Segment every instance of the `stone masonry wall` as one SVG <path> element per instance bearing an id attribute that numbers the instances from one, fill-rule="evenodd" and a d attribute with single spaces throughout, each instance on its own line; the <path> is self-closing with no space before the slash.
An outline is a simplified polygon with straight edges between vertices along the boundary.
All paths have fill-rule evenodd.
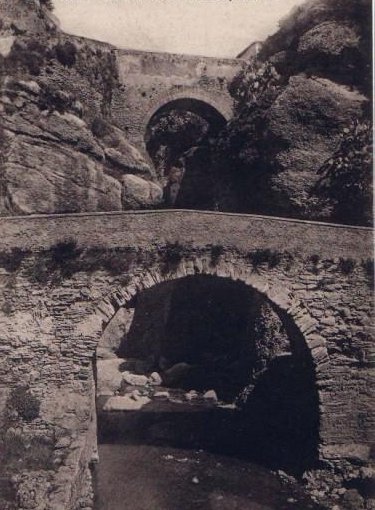
<path id="1" fill-rule="evenodd" d="M 31 470 L 26 467 L 15 479 L 19 509 L 33 508 L 30 503 L 39 502 L 38 509 L 75 510 L 78 506 L 90 508 L 90 460 L 95 458 L 95 410 L 93 404 L 93 361 L 99 340 L 106 326 L 117 311 L 139 291 L 160 282 L 195 274 L 211 274 L 244 282 L 263 294 L 292 319 L 303 336 L 304 345 L 295 347 L 309 350 L 315 367 L 320 416 L 320 454 L 322 459 L 346 459 L 364 462 L 368 459 L 375 428 L 372 397 L 374 390 L 371 366 L 372 300 L 372 234 L 370 229 L 232 214 L 167 211 L 159 212 L 99 214 L 1 219 L 0 260 L 0 414 L 6 439 L 17 433 L 52 438 L 51 466 Z M 39 415 L 28 421 L 18 416 L 16 424 L 6 429 L 10 390 L 25 384 L 40 403 Z M 221 246 L 219 257 L 213 255 L 213 246 Z"/>
<path id="2" fill-rule="evenodd" d="M 232 116 L 233 101 L 227 87 L 235 75 L 244 66 L 245 61 L 237 59 L 220 59 L 214 58 L 128 50 L 115 50 L 119 74 L 119 87 L 114 91 L 111 108 L 111 115 L 116 122 L 126 133 L 129 139 L 139 150 L 144 151 L 144 138 L 149 120 L 156 111 L 170 101 L 181 98 L 189 98 L 203 101 L 214 107 L 228 121 Z"/>

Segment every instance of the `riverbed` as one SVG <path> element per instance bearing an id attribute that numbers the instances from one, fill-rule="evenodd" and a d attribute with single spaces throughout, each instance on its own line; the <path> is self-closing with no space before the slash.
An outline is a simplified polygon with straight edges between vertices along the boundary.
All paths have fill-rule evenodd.
<path id="1" fill-rule="evenodd" d="M 306 495 L 300 485 L 282 482 L 277 476 L 267 469 L 252 463 L 234 458 L 198 450 L 175 448 L 157 445 L 142 444 L 107 443 L 99 445 L 99 453 L 100 461 L 95 471 L 96 483 L 96 510 L 317 510 L 321 508 Z"/>

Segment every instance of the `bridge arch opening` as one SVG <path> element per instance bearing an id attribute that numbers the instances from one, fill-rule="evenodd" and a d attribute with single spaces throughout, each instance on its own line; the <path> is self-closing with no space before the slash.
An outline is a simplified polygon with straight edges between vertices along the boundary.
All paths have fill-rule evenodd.
<path id="1" fill-rule="evenodd" d="M 182 97 L 168 101 L 158 108 L 151 116 L 147 124 L 145 136 L 145 143 L 148 154 L 153 162 L 160 181 L 164 189 L 165 203 L 169 206 L 180 208 L 209 209 L 214 208 L 214 198 L 213 194 L 214 180 L 211 170 L 211 142 L 227 122 L 226 114 L 208 102 L 197 98 Z"/>
<path id="2" fill-rule="evenodd" d="M 118 310 L 104 331 L 98 350 L 99 383 L 99 437 L 105 442 L 114 438 L 128 444 L 134 443 L 167 445 L 184 449 L 193 448 L 258 462 L 274 469 L 284 469 L 298 475 L 316 462 L 319 439 L 319 401 L 315 381 L 314 363 L 305 338 L 289 314 L 261 292 L 243 282 L 211 275 L 187 275 L 179 278 L 168 276 L 133 294 Z M 117 380 L 121 385 L 113 392 L 115 409 L 117 397 L 127 400 L 130 410 L 111 411 L 110 396 L 100 394 L 110 378 L 101 380 L 101 367 L 116 366 L 121 373 Z"/>

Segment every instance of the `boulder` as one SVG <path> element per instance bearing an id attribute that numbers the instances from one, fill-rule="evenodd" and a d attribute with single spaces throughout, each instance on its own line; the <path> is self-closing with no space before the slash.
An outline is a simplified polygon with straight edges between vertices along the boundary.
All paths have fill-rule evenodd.
<path id="1" fill-rule="evenodd" d="M 210 400 L 216 402 L 218 401 L 218 398 L 216 392 L 213 390 L 208 390 L 203 394 L 203 398 L 206 400 Z"/>
<path id="2" fill-rule="evenodd" d="M 162 379 L 158 372 L 153 372 L 150 376 L 150 383 L 155 386 L 160 386 L 162 383 Z"/>
<path id="3" fill-rule="evenodd" d="M 197 391 L 193 390 L 191 390 L 185 394 L 185 398 L 189 401 L 191 401 L 198 398 L 198 394 Z"/>
<path id="4" fill-rule="evenodd" d="M 127 372 L 123 372 L 122 377 L 125 383 L 126 383 L 133 386 L 146 386 L 149 382 L 149 380 L 147 376 L 134 374 L 130 372 L 126 371 Z"/>
<path id="5" fill-rule="evenodd" d="M 168 399 L 170 397 L 170 393 L 167 391 L 158 391 L 154 393 L 153 397 L 159 399 Z"/>
<path id="6" fill-rule="evenodd" d="M 123 131 L 106 120 L 101 117 L 96 117 L 92 124 L 92 130 L 103 149 L 107 160 L 115 170 L 117 169 L 121 174 L 125 173 L 141 175 L 144 179 L 153 179 L 155 176 L 155 170 L 146 162 L 144 158 L 138 150 L 128 142 Z"/>
<path id="7" fill-rule="evenodd" d="M 103 407 L 103 411 L 136 411 L 141 409 L 144 405 L 148 404 L 151 400 L 146 396 L 140 396 L 136 401 L 130 396 L 115 396 L 109 398 Z"/>
<path id="8" fill-rule="evenodd" d="M 163 377 L 165 384 L 172 386 L 176 386 L 181 383 L 184 378 L 190 373 L 192 369 L 191 365 L 184 362 L 181 362 L 174 365 L 170 368 L 164 372 Z"/>
<path id="9" fill-rule="evenodd" d="M 124 175 L 122 179 L 122 205 L 124 209 L 133 209 L 156 208 L 162 204 L 163 200 L 163 191 L 161 187 L 155 183 L 146 180 L 134 175 Z"/>
<path id="10" fill-rule="evenodd" d="M 364 499 L 359 493 L 356 489 L 350 489 L 345 492 L 345 493 L 342 499 L 344 508 L 348 510 L 361 510 L 365 509 Z"/>
<path id="11" fill-rule="evenodd" d="M 98 347 L 96 355 L 97 355 L 97 359 L 101 360 L 116 359 L 117 357 L 115 353 L 111 350 L 107 348 Z"/>

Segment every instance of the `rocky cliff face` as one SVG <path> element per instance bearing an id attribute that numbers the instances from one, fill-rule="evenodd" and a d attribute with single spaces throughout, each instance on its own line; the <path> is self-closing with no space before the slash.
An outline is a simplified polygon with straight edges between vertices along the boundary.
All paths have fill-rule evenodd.
<path id="1" fill-rule="evenodd" d="M 2 215 L 120 210 L 130 208 L 156 207 L 163 195 L 151 168 L 135 148 L 128 143 L 122 131 L 113 125 L 109 114 L 113 88 L 117 86 L 117 67 L 111 46 L 64 35 L 59 29 L 57 22 L 47 9 L 36 0 L 17 0 L 11 3 L 1 0 L 0 38 L 1 88 L 0 104 L 1 118 L 0 143 L 1 149 L 0 172 L 1 176 L 0 211 Z M 129 186 L 136 178 L 138 186 Z"/>
<path id="2" fill-rule="evenodd" d="M 280 22 L 280 29 L 264 43 L 258 62 L 252 61 L 232 82 L 230 89 L 237 106 L 235 118 L 219 133 L 207 133 L 207 126 L 189 112 L 162 119 L 152 127 L 148 148 L 155 170 L 127 140 L 126 135 L 111 120 L 112 93 L 119 87 L 117 61 L 111 45 L 62 34 L 57 21 L 46 7 L 48 0 L 15 0 L 11 2 L 0 0 L 0 113 L 0 215 L 40 213 L 100 211 L 151 208 L 163 206 L 234 211 L 363 224 L 371 223 L 371 144 L 364 145 L 353 133 L 365 131 L 354 127 L 368 120 L 371 91 L 370 52 L 371 45 L 370 0 L 308 0 Z M 330 175 L 324 175 L 325 188 L 323 194 L 320 185 L 322 171 L 330 167 Z M 351 185 L 340 191 L 340 180 Z M 344 205 L 354 197 L 347 214 Z"/>
<path id="3" fill-rule="evenodd" d="M 337 159 L 337 168 L 343 166 L 340 150 L 344 136 L 355 122 L 364 122 L 368 117 L 370 90 L 370 2 L 349 0 L 310 0 L 295 10 L 281 23 L 279 31 L 265 42 L 258 63 L 250 62 L 248 68 L 235 79 L 231 86 L 231 91 L 237 102 L 237 115 L 221 134 L 216 145 L 217 199 L 220 209 L 272 214 L 311 219 L 324 219 L 358 223 L 357 219 L 334 215 L 333 211 L 338 209 L 329 193 L 325 200 L 315 192 L 321 169 L 329 159 Z M 368 189 L 360 201 L 365 211 L 359 211 L 360 221 L 371 221 L 371 193 Z M 359 173 L 359 167 L 366 165 L 370 176 L 370 164 L 366 158 L 357 158 L 349 172 Z M 354 194 L 363 183 L 358 181 Z M 363 146 L 359 151 L 369 154 Z"/>

